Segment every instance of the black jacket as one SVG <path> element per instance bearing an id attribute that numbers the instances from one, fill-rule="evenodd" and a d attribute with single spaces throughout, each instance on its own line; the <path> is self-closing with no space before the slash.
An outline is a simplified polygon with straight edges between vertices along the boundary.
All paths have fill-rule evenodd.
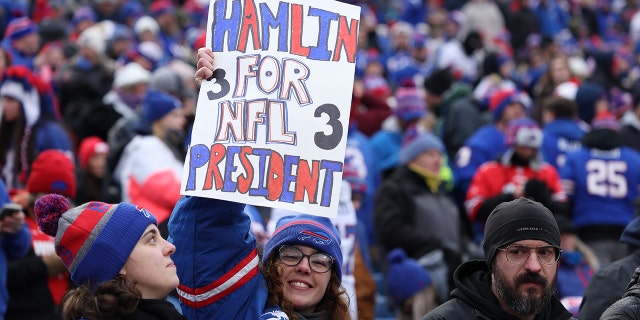
<path id="1" fill-rule="evenodd" d="M 640 249 L 632 254 L 624 258 L 617 260 L 597 271 L 591 279 L 586 289 L 581 305 L 578 319 L 583 320 L 597 320 L 607 308 L 622 297 L 632 275 L 636 267 L 640 265 Z"/>
<path id="2" fill-rule="evenodd" d="M 173 305 L 172 303 L 164 300 L 152 299 L 142 299 L 139 303 L 138 308 L 131 314 L 125 317 L 114 319 L 112 320 L 186 320 Z"/>
<path id="3" fill-rule="evenodd" d="M 627 319 L 631 320 L 636 319 L 634 320 L 640 319 L 640 284 L 639 280 L 640 274 L 640 267 L 635 269 L 633 276 L 625 292 L 624 297 L 612 305 L 604 312 L 600 318 L 600 320 L 623 320 Z"/>
<path id="4" fill-rule="evenodd" d="M 47 268 L 41 257 L 37 256 L 32 247 L 28 254 L 22 258 L 8 261 L 7 282 L 7 287 L 10 297 L 4 319 L 11 320 L 55 320 L 62 319 L 58 307 L 55 305 L 47 283 L 48 275 Z"/>
<path id="5" fill-rule="evenodd" d="M 454 282 L 457 288 L 452 291 L 450 300 L 428 313 L 422 320 L 440 320 L 445 319 L 454 320 L 466 320 L 470 319 L 487 320 L 516 320 L 518 319 L 502 311 L 498 301 L 491 291 L 491 275 L 489 269 L 484 261 L 473 260 L 462 264 L 456 271 L 454 275 Z M 554 297 L 544 310 L 536 316 L 535 320 L 548 320 L 573 319 L 571 315 L 562 305 L 558 299 Z"/>

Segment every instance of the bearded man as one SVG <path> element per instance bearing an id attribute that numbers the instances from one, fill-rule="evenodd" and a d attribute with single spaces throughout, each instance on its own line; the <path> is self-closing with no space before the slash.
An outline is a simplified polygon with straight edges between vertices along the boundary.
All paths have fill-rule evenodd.
<path id="1" fill-rule="evenodd" d="M 511 201 L 501 203 L 491 213 L 486 221 L 483 245 L 485 261 L 469 261 L 462 264 L 454 273 L 454 281 L 456 288 L 452 291 L 450 300 L 428 313 L 422 320 L 445 319 L 539 320 L 546 319 L 574 319 L 555 296 L 556 286 L 557 264 L 560 253 L 560 232 L 551 211 L 538 202 L 522 197 Z"/>

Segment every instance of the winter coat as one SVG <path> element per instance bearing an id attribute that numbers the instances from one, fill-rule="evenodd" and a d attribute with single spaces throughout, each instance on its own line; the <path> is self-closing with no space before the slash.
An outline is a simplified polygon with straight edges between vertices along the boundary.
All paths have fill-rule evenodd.
<path id="1" fill-rule="evenodd" d="M 517 318 L 508 314 L 501 309 L 499 302 L 493 294 L 491 290 L 491 273 L 488 267 L 484 261 L 473 260 L 462 264 L 456 271 L 454 275 L 454 282 L 456 287 L 451 294 L 452 299 L 441 305 L 427 314 L 422 320 L 440 320 L 444 319 L 453 320 L 461 319 L 468 320 L 474 319 L 483 320 L 517 320 Z M 535 320 L 552 319 L 573 319 L 570 314 L 562 305 L 558 299 L 554 296 L 541 312 L 536 316 Z"/>
<path id="2" fill-rule="evenodd" d="M 597 320 L 605 310 L 623 296 L 626 287 L 636 267 L 640 265 L 640 249 L 632 254 L 608 265 L 597 271 L 591 279 L 584 294 L 578 317 L 581 320 Z"/>
<path id="3" fill-rule="evenodd" d="M 622 299 L 619 300 L 608 308 L 599 319 L 604 320 L 635 320 L 640 319 L 640 267 L 635 269 L 635 271 Z"/>

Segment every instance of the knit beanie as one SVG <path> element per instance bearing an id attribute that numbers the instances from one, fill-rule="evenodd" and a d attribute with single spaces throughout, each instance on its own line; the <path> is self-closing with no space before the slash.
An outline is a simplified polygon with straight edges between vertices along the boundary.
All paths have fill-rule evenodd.
<path id="1" fill-rule="evenodd" d="M 516 146 L 538 148 L 541 146 L 543 138 L 543 134 L 537 123 L 530 118 L 523 118 L 512 120 L 508 125 L 506 132 L 506 144 L 509 146 Z"/>
<path id="2" fill-rule="evenodd" d="M 395 97 L 396 101 L 396 107 L 392 110 L 396 116 L 405 122 L 421 118 L 427 113 L 426 107 L 426 103 L 423 96 L 420 93 L 415 87 L 400 87 L 396 89 Z"/>
<path id="3" fill-rule="evenodd" d="M 7 25 L 5 33 L 5 38 L 12 40 L 17 40 L 21 38 L 30 34 L 37 33 L 38 31 L 37 25 L 30 19 L 27 17 L 23 17 L 14 19 Z"/>
<path id="4" fill-rule="evenodd" d="M 427 92 L 437 95 L 442 95 L 445 91 L 449 90 L 454 81 L 453 74 L 449 68 L 442 69 L 436 70 L 424 81 L 424 87 Z"/>
<path id="5" fill-rule="evenodd" d="M 84 21 L 95 22 L 97 21 L 97 17 L 95 12 L 94 11 L 91 7 L 85 6 L 86 7 L 81 7 L 76 10 L 75 9 L 71 23 L 74 27 L 78 25 L 80 23 Z"/>
<path id="6" fill-rule="evenodd" d="M 157 225 L 155 217 L 147 210 L 128 203 L 110 204 L 96 201 L 87 203 L 71 209 L 67 199 L 57 194 L 48 194 L 36 200 L 35 209 L 36 221 L 40 229 L 46 234 L 55 237 L 55 248 L 57 255 L 61 257 L 65 266 L 71 274 L 71 278 L 76 284 L 81 285 L 87 284 L 95 290 L 103 283 L 117 276 L 139 240 L 148 226 L 152 224 Z"/>
<path id="7" fill-rule="evenodd" d="M 499 204 L 491 213 L 486 221 L 484 234 L 483 249 L 486 264 L 490 267 L 498 249 L 514 242 L 524 240 L 539 240 L 547 242 L 550 245 L 560 247 L 560 232 L 555 219 L 551 211 L 538 202 L 522 197 L 517 199 Z"/>
<path id="8" fill-rule="evenodd" d="M 171 1 L 165 0 L 161 0 L 157 1 L 154 1 L 149 8 L 151 16 L 154 17 L 154 18 L 166 13 L 171 13 L 175 11 L 175 7 Z"/>
<path id="9" fill-rule="evenodd" d="M 152 73 L 149 81 L 150 87 L 151 87 L 169 94 L 175 97 L 179 97 L 184 99 L 188 98 L 192 98 L 196 95 L 191 90 L 186 87 L 181 77 L 177 72 L 173 70 L 168 66 L 164 66 L 157 69 Z"/>
<path id="10" fill-rule="evenodd" d="M 627 224 L 622 233 L 620 238 L 620 242 L 628 244 L 637 248 L 640 248 L 640 216 L 636 217 Z"/>
<path id="11" fill-rule="evenodd" d="M 116 68 L 113 85 L 116 88 L 123 88 L 137 84 L 142 83 L 148 83 L 151 78 L 151 73 L 139 64 L 135 62 L 131 62 L 117 69 Z"/>
<path id="12" fill-rule="evenodd" d="M 429 150 L 436 149 L 442 153 L 446 152 L 445 151 L 444 146 L 440 139 L 431 133 L 427 132 L 420 133 L 414 138 L 405 142 L 401 148 L 399 158 L 401 164 L 406 164 L 410 162 L 416 158 L 421 154 Z"/>
<path id="13" fill-rule="evenodd" d="M 31 167 L 31 171 L 27 180 L 26 189 L 29 193 L 35 194 L 40 193 L 55 193 L 60 194 L 66 197 L 74 198 L 76 194 L 76 186 L 75 167 L 73 162 L 69 156 L 62 151 L 53 149 L 49 149 L 38 154 Z"/>
<path id="14" fill-rule="evenodd" d="M 83 139 L 81 143 L 78 150 L 78 158 L 80 166 L 83 170 L 87 168 L 89 161 L 94 154 L 99 153 L 103 153 L 107 154 L 109 151 L 109 145 L 103 140 L 97 136 L 93 136 Z"/>
<path id="15" fill-rule="evenodd" d="M 351 188 L 352 193 L 366 194 L 367 189 L 367 185 L 365 180 L 363 176 L 359 173 L 357 168 L 352 164 L 345 161 L 343 169 L 343 180 L 346 180 L 349 184 Z"/>
<path id="16" fill-rule="evenodd" d="M 262 260 L 264 264 L 275 251 L 279 250 L 282 245 L 302 245 L 307 246 L 329 255 L 335 259 L 336 265 L 335 271 L 340 279 L 342 278 L 342 266 L 343 258 L 340 243 L 340 238 L 339 233 L 329 218 L 303 214 L 299 215 L 282 217 L 276 224 L 276 228 L 271 238 L 265 245 Z"/>
<path id="17" fill-rule="evenodd" d="M 598 113 L 592 122 L 592 130 L 601 129 L 607 129 L 615 131 L 620 131 L 620 123 L 610 112 L 605 110 Z"/>
<path id="18" fill-rule="evenodd" d="M 489 108 L 493 114 L 493 122 L 497 121 L 501 118 L 503 113 L 507 106 L 514 103 L 520 103 L 525 110 L 529 108 L 530 104 L 530 100 L 525 93 L 517 90 L 509 89 L 504 89 L 496 91 L 492 94 L 489 100 Z"/>
<path id="19" fill-rule="evenodd" d="M 414 259 L 408 257 L 403 249 L 397 248 L 391 251 L 387 256 L 388 266 L 386 278 L 387 280 L 387 292 L 394 303 L 398 306 L 403 305 L 407 299 L 430 285 L 432 281 L 429 275 L 424 268 L 417 263 Z"/>
<path id="20" fill-rule="evenodd" d="M 156 20 L 149 16 L 142 16 L 137 19 L 133 27 L 134 33 L 138 36 L 142 35 L 146 31 L 148 31 L 155 35 L 159 35 L 160 28 Z"/>
<path id="21" fill-rule="evenodd" d="M 602 86 L 593 82 L 582 82 L 578 88 L 576 95 L 575 101 L 578 107 L 578 115 L 581 120 L 587 123 L 591 123 L 595 115 L 595 106 L 598 101 L 602 99 L 606 99 L 606 89 Z"/>
<path id="22" fill-rule="evenodd" d="M 148 90 L 143 102 L 142 119 L 146 121 L 150 124 L 163 117 L 175 109 L 178 109 L 182 107 L 181 102 L 177 99 L 173 97 L 168 94 L 158 90 Z"/>

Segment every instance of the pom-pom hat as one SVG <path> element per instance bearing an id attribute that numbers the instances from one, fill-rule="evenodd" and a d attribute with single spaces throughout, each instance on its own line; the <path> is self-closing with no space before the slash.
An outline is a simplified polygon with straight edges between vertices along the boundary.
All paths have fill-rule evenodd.
<path id="1" fill-rule="evenodd" d="M 117 276 L 134 248 L 148 226 L 152 224 L 157 225 L 157 221 L 151 213 L 144 209 L 128 203 L 111 204 L 100 202 L 90 202 L 71 209 L 68 201 L 65 197 L 55 194 L 50 194 L 37 199 L 35 206 L 35 213 L 38 226 L 44 233 L 55 237 L 55 247 L 57 255 L 61 257 L 64 264 L 71 274 L 72 280 L 78 285 L 89 284 L 94 290 L 103 283 Z"/>
<path id="2" fill-rule="evenodd" d="M 303 245 L 313 248 L 334 258 L 336 263 L 334 270 L 340 279 L 342 278 L 342 268 L 343 258 L 340 246 L 340 238 L 337 230 L 329 218 L 310 215 L 303 214 L 294 216 L 285 216 L 278 220 L 276 227 L 271 239 L 265 245 L 262 260 L 264 264 L 270 257 L 273 252 L 278 250 L 283 245 Z"/>
<path id="3" fill-rule="evenodd" d="M 408 257 L 403 249 L 397 248 L 391 251 L 387 257 L 388 262 L 387 279 L 387 290 L 393 302 L 399 306 L 403 305 L 407 299 L 414 295 L 425 288 L 431 285 L 432 281 L 426 270 L 413 259 Z"/>

